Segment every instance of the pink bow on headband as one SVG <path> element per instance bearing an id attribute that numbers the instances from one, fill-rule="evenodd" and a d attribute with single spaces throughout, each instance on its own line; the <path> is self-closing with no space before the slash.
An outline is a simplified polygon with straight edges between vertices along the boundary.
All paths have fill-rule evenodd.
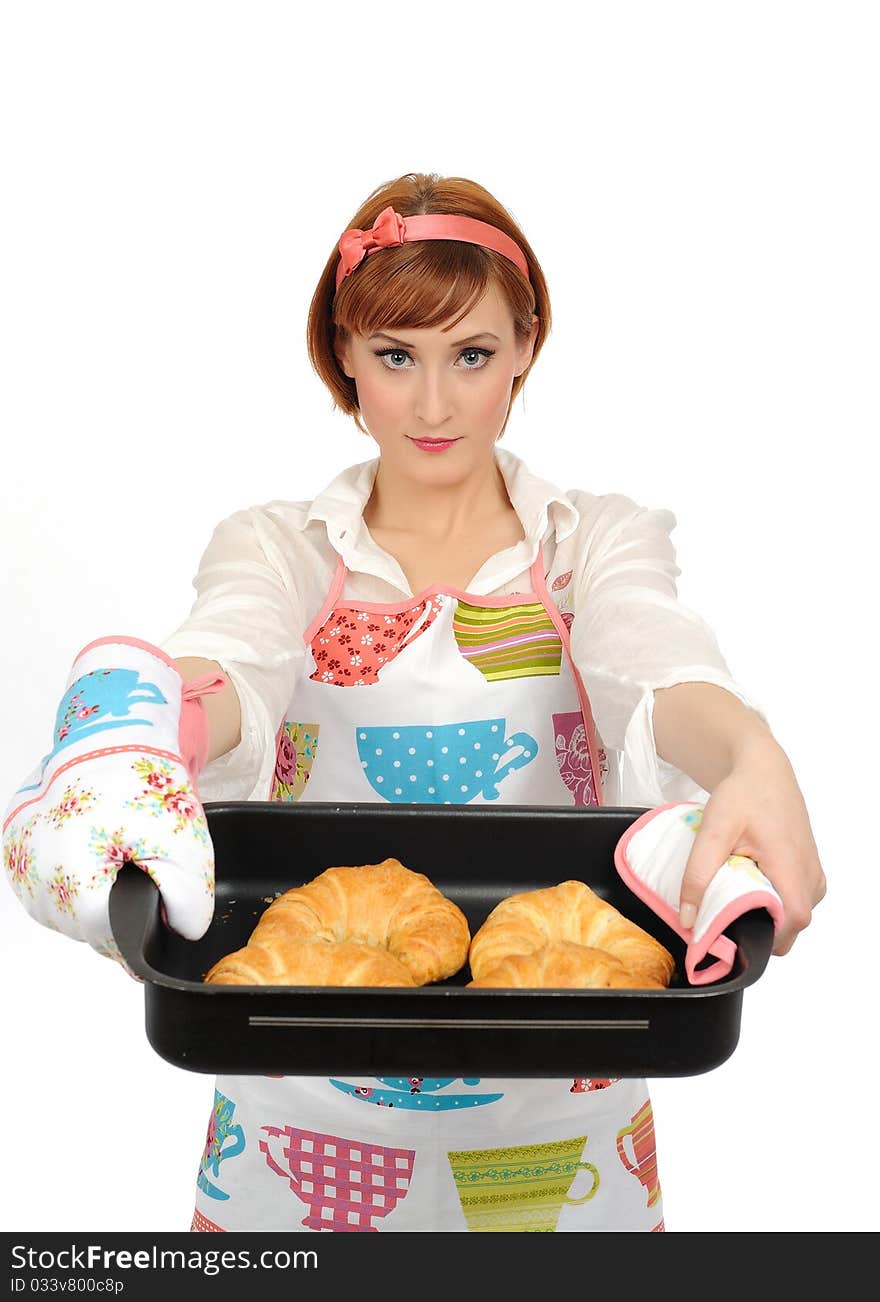
<path id="1" fill-rule="evenodd" d="M 338 277 L 339 282 L 353 271 L 370 251 L 402 244 L 405 239 L 406 226 L 405 219 L 396 212 L 392 206 L 388 206 L 378 215 L 370 229 L 366 230 L 351 228 L 344 233 L 339 242 L 339 249 L 341 260 Z"/>
<path id="2" fill-rule="evenodd" d="M 457 240 L 482 246 L 505 256 L 515 264 L 526 279 L 530 279 L 526 257 L 516 241 L 499 229 L 478 219 L 454 214 L 415 214 L 405 219 L 389 205 L 378 216 L 369 230 L 351 228 L 343 233 L 338 245 L 340 257 L 336 273 L 336 288 L 361 263 L 365 256 L 379 249 L 419 240 Z"/>

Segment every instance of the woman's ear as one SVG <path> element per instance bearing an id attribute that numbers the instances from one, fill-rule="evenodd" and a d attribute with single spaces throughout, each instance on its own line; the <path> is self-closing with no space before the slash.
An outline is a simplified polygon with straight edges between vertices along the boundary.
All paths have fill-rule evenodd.
<path id="1" fill-rule="evenodd" d="M 351 363 L 351 343 L 349 333 L 337 329 L 334 340 L 333 348 L 338 364 L 346 376 L 353 379 L 354 375 Z"/>
<path id="2" fill-rule="evenodd" d="M 518 368 L 515 372 L 516 377 L 520 375 L 527 369 L 531 362 L 539 326 L 539 317 L 533 313 L 530 333 L 520 344 L 518 349 L 519 355 Z"/>

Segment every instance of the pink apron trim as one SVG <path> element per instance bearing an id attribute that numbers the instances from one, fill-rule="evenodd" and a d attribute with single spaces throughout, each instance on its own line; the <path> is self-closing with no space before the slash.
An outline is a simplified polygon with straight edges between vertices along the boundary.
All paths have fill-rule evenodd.
<path id="1" fill-rule="evenodd" d="M 409 598 L 387 603 L 356 601 L 356 609 L 376 613 L 397 612 L 409 602 L 416 605 L 434 595 L 445 594 L 470 604 L 478 603 L 482 606 L 504 608 L 522 602 L 538 602 L 544 608 L 559 636 L 571 669 L 586 730 L 592 775 L 592 786 L 597 805 L 604 805 L 602 780 L 592 712 L 585 686 L 571 652 L 569 632 L 561 615 L 547 588 L 543 570 L 543 548 L 539 541 L 537 554 L 529 572 L 533 591 L 524 593 L 508 593 L 493 597 L 476 594 L 446 585 L 436 584 Z M 340 601 L 348 571 L 341 554 L 339 554 L 333 580 L 327 595 L 316 616 L 303 633 L 304 645 L 309 646 L 317 633 Z M 285 720 L 283 716 L 276 735 L 276 748 L 283 734 Z"/>
<path id="2" fill-rule="evenodd" d="M 305 631 L 303 635 L 304 644 L 308 646 L 331 612 L 341 594 L 344 585 L 346 574 L 346 568 L 341 554 L 339 554 L 335 574 L 328 593 L 315 618 Z M 281 728 L 283 730 L 283 718 Z"/>
<path id="3" fill-rule="evenodd" d="M 416 605 L 435 595 L 444 594 L 472 604 L 476 598 L 482 606 L 503 608 L 512 604 L 511 597 L 526 602 L 540 601 L 546 605 L 539 591 L 504 594 L 495 597 L 476 594 L 447 585 L 435 584 L 408 598 L 392 602 L 370 602 L 357 599 L 357 610 L 380 614 L 399 611 L 408 601 Z M 329 592 L 317 615 L 304 633 L 304 643 L 309 644 L 338 602 L 343 589 L 347 570 L 341 555 L 339 555 L 333 581 Z M 534 584 L 534 570 L 541 560 L 540 547 L 539 554 L 532 568 L 532 578 Z M 546 594 L 546 585 L 542 587 Z"/>
<path id="4" fill-rule="evenodd" d="M 597 802 L 600 807 L 604 804 L 604 799 L 592 711 L 584 683 L 571 652 L 569 632 L 561 615 L 547 588 L 543 570 L 543 550 L 539 542 L 538 554 L 531 569 L 532 583 L 536 590 L 536 594 L 549 615 L 560 637 L 571 667 L 587 732 L 587 741 L 593 778 L 593 787 Z"/>
<path id="5" fill-rule="evenodd" d="M 498 596 L 486 596 L 474 594 L 454 587 L 437 584 L 402 602 L 377 603 L 358 600 L 356 604 L 358 609 L 374 613 L 381 614 L 399 610 L 402 604 L 409 602 L 416 605 L 435 595 L 443 594 L 451 596 L 470 605 L 478 600 L 481 607 L 494 607 L 503 608 L 520 603 L 534 603 L 541 600 L 539 594 L 535 592 L 502 594 Z"/>

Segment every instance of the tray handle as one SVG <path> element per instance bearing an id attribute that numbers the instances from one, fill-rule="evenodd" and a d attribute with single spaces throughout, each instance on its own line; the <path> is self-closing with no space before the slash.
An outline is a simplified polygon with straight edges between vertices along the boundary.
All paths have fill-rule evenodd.
<path id="1" fill-rule="evenodd" d="M 135 864 L 127 863 L 118 870 L 109 898 L 109 919 L 113 938 L 128 966 L 143 980 L 161 984 L 172 984 L 165 975 L 153 968 L 144 958 L 144 954 L 161 926 L 161 897 L 159 889 L 146 872 Z"/>
<path id="2" fill-rule="evenodd" d="M 771 956 L 775 935 L 775 926 L 772 916 L 766 908 L 756 908 L 743 913 L 728 926 L 724 933 L 735 944 L 740 961 L 743 967 L 742 980 L 743 987 L 754 984 L 764 972 Z M 703 986 L 704 990 L 710 990 L 712 986 Z"/>

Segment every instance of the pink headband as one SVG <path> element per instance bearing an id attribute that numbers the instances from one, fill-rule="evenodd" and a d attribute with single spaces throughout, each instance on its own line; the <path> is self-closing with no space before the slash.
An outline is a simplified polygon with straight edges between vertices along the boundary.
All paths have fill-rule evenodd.
<path id="1" fill-rule="evenodd" d="M 336 288 L 366 257 L 379 249 L 425 239 L 451 239 L 480 245 L 503 255 L 515 263 L 524 276 L 529 279 L 527 262 L 521 249 L 515 241 L 492 225 L 470 217 L 446 214 L 421 214 L 403 217 L 389 205 L 377 217 L 369 230 L 351 228 L 345 231 L 339 241 L 340 260 L 336 274 Z"/>

